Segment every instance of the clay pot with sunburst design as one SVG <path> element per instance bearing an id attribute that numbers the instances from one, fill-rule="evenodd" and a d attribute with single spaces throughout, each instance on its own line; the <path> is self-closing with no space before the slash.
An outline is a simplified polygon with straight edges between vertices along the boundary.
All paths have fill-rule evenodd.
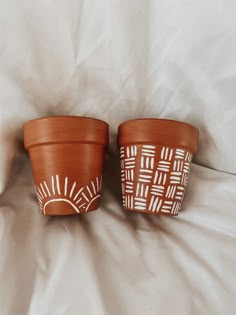
<path id="1" fill-rule="evenodd" d="M 126 210 L 148 213 L 161 214 L 173 216 L 178 215 L 184 195 L 187 184 L 193 154 L 197 152 L 199 133 L 197 129 L 191 125 L 178 121 L 162 119 L 138 119 L 125 122 L 119 126 L 118 133 L 118 141 L 120 149 L 122 191 L 123 205 Z"/>
<path id="2" fill-rule="evenodd" d="M 36 191 L 41 211 L 45 215 L 61 215 L 76 214 L 96 210 L 99 205 L 103 164 L 105 148 L 108 143 L 108 124 L 103 121 L 91 118 L 72 116 L 59 116 L 55 117 L 45 117 L 27 122 L 24 126 L 24 136 L 25 148 L 29 151 L 35 184 Z"/>

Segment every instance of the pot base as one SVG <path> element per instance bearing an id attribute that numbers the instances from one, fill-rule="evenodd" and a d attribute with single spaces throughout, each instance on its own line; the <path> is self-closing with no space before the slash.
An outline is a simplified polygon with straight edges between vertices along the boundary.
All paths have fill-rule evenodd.
<path id="1" fill-rule="evenodd" d="M 71 216 L 78 215 L 78 216 L 82 214 L 95 211 L 99 209 L 99 207 L 96 207 L 96 208 L 88 210 L 87 212 L 80 212 L 80 213 L 73 211 L 73 212 L 69 210 L 68 212 L 68 210 L 58 211 L 50 211 L 52 212 L 48 211 L 47 213 L 42 213 L 44 212 L 40 211 L 41 214 L 45 216 Z"/>
<path id="2" fill-rule="evenodd" d="M 137 213 L 150 215 L 154 213 L 152 212 L 151 212 L 147 210 L 142 210 L 138 211 L 137 209 L 133 209 L 127 208 L 123 206 L 123 209 L 126 211 L 133 212 Z M 164 216 L 172 217 L 174 216 L 178 216 L 179 213 L 174 214 L 159 212 L 160 213 L 155 213 L 156 214 Z"/>

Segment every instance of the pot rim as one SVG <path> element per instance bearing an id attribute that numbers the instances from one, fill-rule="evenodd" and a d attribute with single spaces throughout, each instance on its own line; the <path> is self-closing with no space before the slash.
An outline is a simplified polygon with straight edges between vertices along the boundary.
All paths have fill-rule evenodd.
<path id="1" fill-rule="evenodd" d="M 68 143 L 82 143 L 99 144 L 106 145 L 108 144 L 109 134 L 108 135 L 109 125 L 104 121 L 96 118 L 81 116 L 76 116 L 45 116 L 34 119 L 28 121 L 23 125 L 24 137 L 24 145 L 26 149 L 29 149 L 30 147 L 45 144 Z"/>
<path id="2" fill-rule="evenodd" d="M 120 146 L 135 144 L 154 144 L 158 145 L 184 148 L 190 151 L 194 154 L 197 151 L 199 139 L 199 133 L 198 129 L 194 126 L 185 122 L 170 119 L 160 118 L 140 118 L 126 121 L 120 124 L 118 128 L 118 146 L 122 147 Z"/>
<path id="3" fill-rule="evenodd" d="M 23 127 L 30 123 L 32 123 L 36 121 L 47 120 L 62 118 L 67 119 L 67 118 L 72 119 L 84 119 L 93 120 L 98 122 L 103 123 L 108 126 L 110 125 L 107 122 L 96 118 L 84 116 L 68 115 L 57 115 L 59 116 L 54 115 L 52 116 L 45 116 L 33 119 L 31 119 L 24 123 Z"/>
<path id="4" fill-rule="evenodd" d="M 188 123 L 181 121 L 173 119 L 159 118 L 138 118 L 136 119 L 132 119 L 125 121 L 120 124 L 118 128 L 122 127 L 122 125 L 126 125 L 124 124 L 136 121 L 157 121 L 170 122 L 177 123 L 183 125 L 189 126 L 197 130 L 198 134 L 199 133 L 198 129 L 194 126 Z"/>

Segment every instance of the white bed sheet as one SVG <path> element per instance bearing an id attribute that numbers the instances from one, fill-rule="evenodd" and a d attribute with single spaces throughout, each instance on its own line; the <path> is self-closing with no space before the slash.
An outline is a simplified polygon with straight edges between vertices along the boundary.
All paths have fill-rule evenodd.
<path id="1" fill-rule="evenodd" d="M 0 192 L 0 244 L 1 248 L 0 271 L 0 315 L 13 315 L 65 314 L 74 315 L 134 315 L 179 314 L 235 315 L 236 309 L 236 250 L 236 165 L 234 140 L 236 133 L 235 78 L 236 28 L 235 1 L 192 0 L 184 1 L 165 0 L 153 1 L 129 0 L 45 1 L 9 1 L 0 1 Z M 76 217 L 51 218 L 40 216 L 33 188 L 33 183 L 29 160 L 23 150 L 22 135 L 22 124 L 29 119 L 43 115 L 90 115 L 105 120 L 110 124 L 110 143 L 105 162 L 103 193 L 100 211 Z M 125 120 L 140 117 L 162 117 L 182 120 L 196 125 L 200 131 L 200 147 L 195 159 L 181 215 L 176 218 L 158 217 L 126 212 L 122 210 L 120 196 L 119 157 L 116 145 L 117 124 Z"/>

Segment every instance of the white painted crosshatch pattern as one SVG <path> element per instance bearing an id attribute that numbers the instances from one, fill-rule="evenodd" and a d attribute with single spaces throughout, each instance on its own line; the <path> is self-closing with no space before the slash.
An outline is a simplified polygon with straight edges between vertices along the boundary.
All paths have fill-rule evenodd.
<path id="1" fill-rule="evenodd" d="M 177 215 L 179 212 L 190 170 L 192 155 L 190 152 L 184 149 L 151 145 L 129 145 L 120 148 L 121 168 L 121 178 L 123 205 L 126 209 L 141 211 L 172 215 Z"/>
<path id="2" fill-rule="evenodd" d="M 102 181 L 102 177 L 97 177 L 89 182 L 86 186 L 80 188 L 76 181 L 70 181 L 69 177 L 61 177 L 57 174 L 58 175 L 51 176 L 50 181 L 43 180 L 40 184 L 35 186 L 36 193 L 38 198 L 40 209 L 43 214 L 47 214 L 47 206 L 51 203 L 60 202 L 64 202 L 70 205 L 75 211 L 75 213 L 85 212 L 89 211 L 89 208 L 93 201 L 100 197 L 100 193 Z"/>

